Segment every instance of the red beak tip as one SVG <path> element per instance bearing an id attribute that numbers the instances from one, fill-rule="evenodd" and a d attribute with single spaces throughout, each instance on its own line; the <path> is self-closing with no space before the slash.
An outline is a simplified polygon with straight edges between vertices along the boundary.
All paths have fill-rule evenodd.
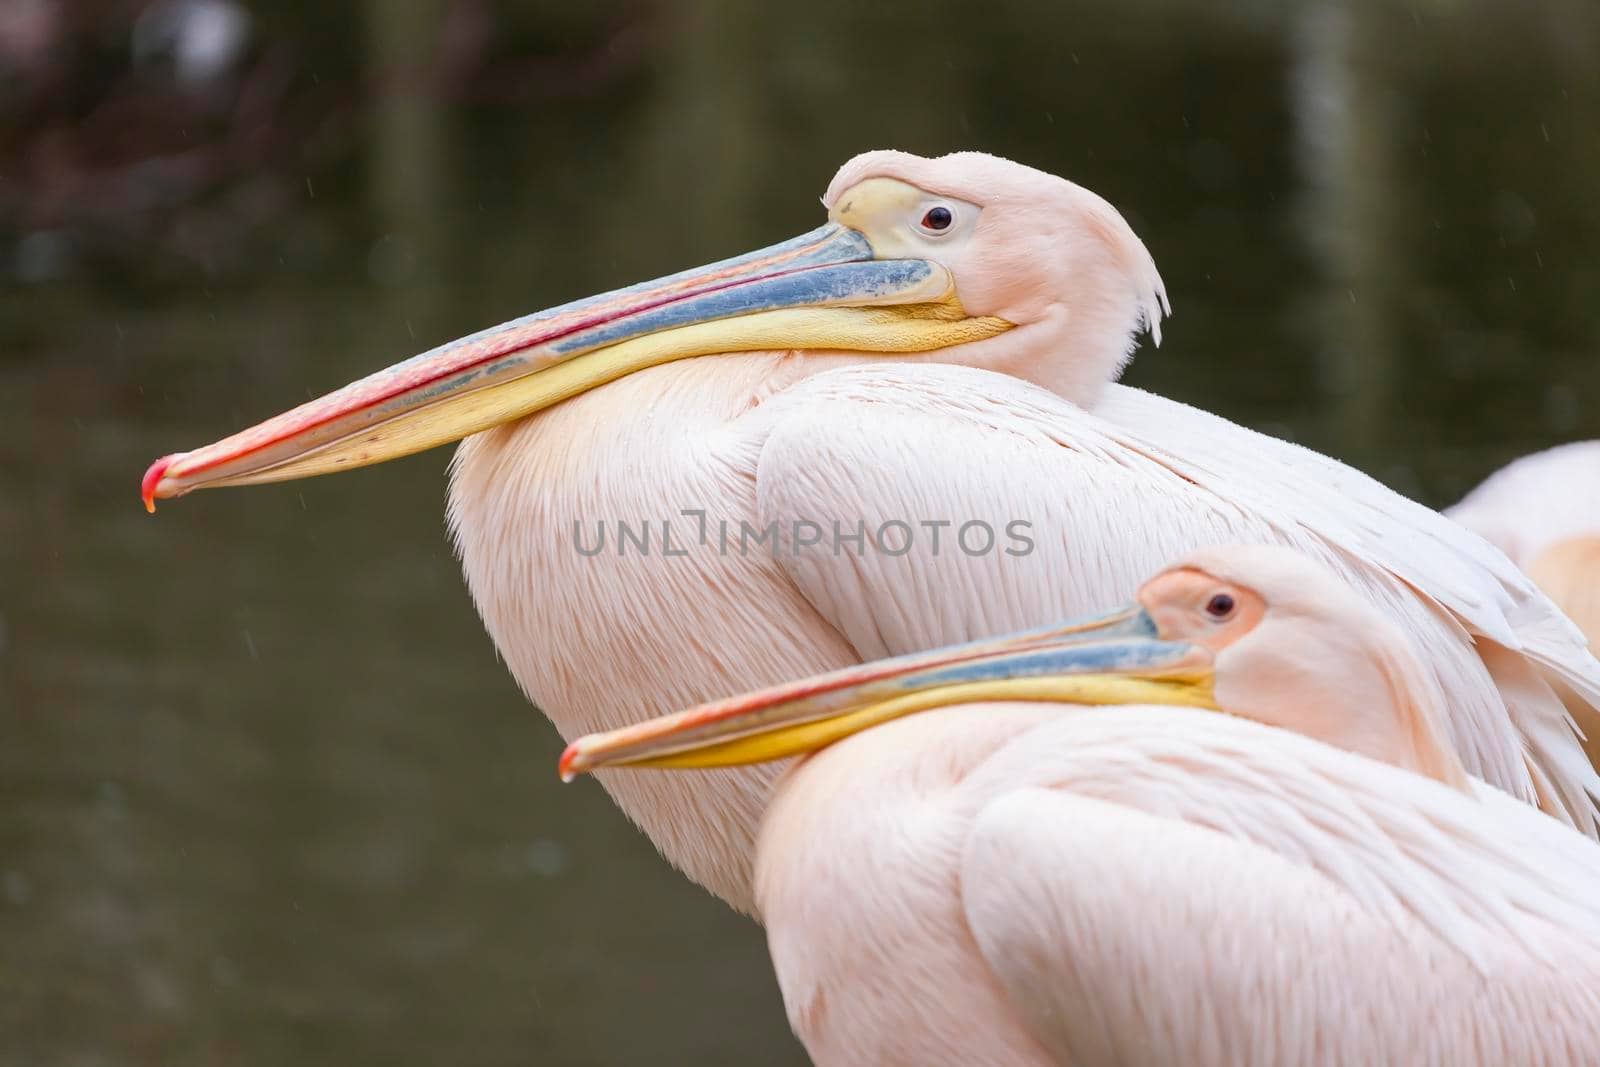
<path id="1" fill-rule="evenodd" d="M 170 465 L 180 454 L 169 454 L 158 459 L 150 465 L 143 477 L 141 484 L 141 497 L 148 513 L 154 513 L 158 487 L 162 477 Z"/>
<path id="2" fill-rule="evenodd" d="M 569 744 L 562 754 L 558 763 L 558 773 L 563 783 L 571 783 L 576 777 L 579 772 L 573 769 L 572 765 L 578 755 L 577 744 Z"/>

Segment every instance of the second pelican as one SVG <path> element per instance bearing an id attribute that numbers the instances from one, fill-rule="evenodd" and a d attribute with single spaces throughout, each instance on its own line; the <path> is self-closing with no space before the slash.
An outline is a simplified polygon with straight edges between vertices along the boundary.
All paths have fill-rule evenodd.
<path id="1" fill-rule="evenodd" d="M 1109 617 L 850 669 L 575 742 L 561 761 L 564 775 L 620 764 L 693 768 L 817 751 L 783 778 L 759 836 L 755 893 L 791 1023 L 817 1064 L 1191 1064 L 1203 1067 L 1348 1064 L 1589 1065 L 1600 1061 L 1600 846 L 1465 775 L 1444 737 L 1440 696 L 1398 629 L 1310 561 L 1287 550 L 1256 546 L 1201 551 L 1148 581 L 1133 607 Z"/>

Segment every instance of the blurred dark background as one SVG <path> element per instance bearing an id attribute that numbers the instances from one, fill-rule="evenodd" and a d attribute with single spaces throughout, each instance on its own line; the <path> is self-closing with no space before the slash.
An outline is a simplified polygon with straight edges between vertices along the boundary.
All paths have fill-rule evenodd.
<path id="1" fill-rule="evenodd" d="M 560 739 L 511 684 L 474 617 L 442 529 L 445 450 L 340 478 L 194 496 L 147 517 L 137 503 L 138 476 L 155 455 L 207 441 L 434 343 L 533 309 L 764 244 L 818 223 L 817 199 L 838 163 L 866 147 L 991 150 L 1076 179 L 1118 204 L 1155 253 L 1176 306 L 1163 348 L 1141 351 L 1128 380 L 1337 455 L 1437 507 L 1516 454 L 1600 430 L 1600 5 L 1590 0 L 1247 0 L 670 2 L 514 3 L 509 0 L 0 0 L 0 1065 L 797 1062 L 757 929 L 670 871 L 592 783 L 561 787 L 553 774 Z"/>

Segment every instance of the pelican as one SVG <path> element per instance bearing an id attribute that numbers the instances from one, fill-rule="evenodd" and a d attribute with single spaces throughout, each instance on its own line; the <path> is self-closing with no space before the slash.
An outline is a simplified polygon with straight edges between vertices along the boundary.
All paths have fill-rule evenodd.
<path id="1" fill-rule="evenodd" d="M 1446 513 L 1502 550 L 1579 626 L 1592 649 L 1600 646 L 1600 440 L 1568 443 L 1523 457 L 1496 472 Z M 1585 737 L 1585 747 L 1592 761 L 1600 765 L 1600 716 L 1589 702 L 1565 692 L 1558 679 L 1553 681 Z"/>
<path id="2" fill-rule="evenodd" d="M 1442 695 L 1396 625 L 1324 570 L 1287 548 L 1256 546 L 1201 550 L 1147 581 L 1131 607 L 1110 617 L 854 668 L 574 742 L 561 759 L 564 777 L 606 766 L 719 766 L 815 751 L 781 780 L 759 836 L 755 891 L 791 1025 L 818 1064 L 1600 1064 L 1600 846 L 1466 775 L 1446 733 Z"/>
<path id="3" fill-rule="evenodd" d="M 879 150 L 847 161 L 826 191 L 826 224 L 780 245 L 510 321 L 428 351 L 208 446 L 156 460 L 142 482 L 146 506 L 201 488 L 290 479 L 360 467 L 463 438 L 452 468 L 447 513 L 472 597 L 497 648 L 523 689 L 568 740 L 710 699 L 860 662 L 1015 630 L 1121 603 L 1164 560 L 1219 539 L 1291 544 L 1322 559 L 1403 625 L 1451 700 L 1450 738 L 1468 771 L 1594 835 L 1600 783 L 1540 669 L 1600 705 L 1600 668 L 1569 623 L 1511 563 L 1478 537 L 1336 461 L 1114 381 L 1144 329 L 1158 342 L 1167 295 L 1150 253 L 1106 200 L 1061 178 L 977 152 L 930 158 Z M 758 765 L 680 776 L 600 776 L 610 795 L 676 866 L 737 908 L 750 910 L 750 856 L 775 769 Z"/>

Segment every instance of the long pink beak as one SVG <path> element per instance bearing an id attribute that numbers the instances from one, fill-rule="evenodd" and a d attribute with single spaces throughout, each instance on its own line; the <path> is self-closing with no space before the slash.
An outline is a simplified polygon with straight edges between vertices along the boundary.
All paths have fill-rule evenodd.
<path id="1" fill-rule="evenodd" d="M 579 737 L 563 752 L 558 769 L 564 780 L 607 766 L 694 767 L 727 765 L 779 758 L 815 747 L 817 739 L 859 728 L 805 730 L 809 727 L 845 720 L 863 709 L 910 696 L 1005 680 L 1115 674 L 1157 680 L 1159 684 L 1195 673 L 1208 658 L 1204 650 L 1186 643 L 1161 640 L 1151 616 L 1136 604 L 1111 614 L 869 663 L 714 702 L 605 733 Z"/>
<path id="2" fill-rule="evenodd" d="M 197 488 L 284 480 L 367 465 L 445 443 L 524 415 L 555 400 L 498 400 L 505 388 L 582 355 L 649 335 L 766 311 L 805 308 L 852 308 L 921 303 L 939 299 L 953 288 L 947 270 L 926 260 L 876 260 L 869 241 L 856 231 L 832 222 L 798 238 L 735 258 L 516 319 L 422 353 L 208 446 L 159 458 L 145 472 L 140 491 L 146 507 Z M 749 338 L 732 343 L 764 347 Z"/>

